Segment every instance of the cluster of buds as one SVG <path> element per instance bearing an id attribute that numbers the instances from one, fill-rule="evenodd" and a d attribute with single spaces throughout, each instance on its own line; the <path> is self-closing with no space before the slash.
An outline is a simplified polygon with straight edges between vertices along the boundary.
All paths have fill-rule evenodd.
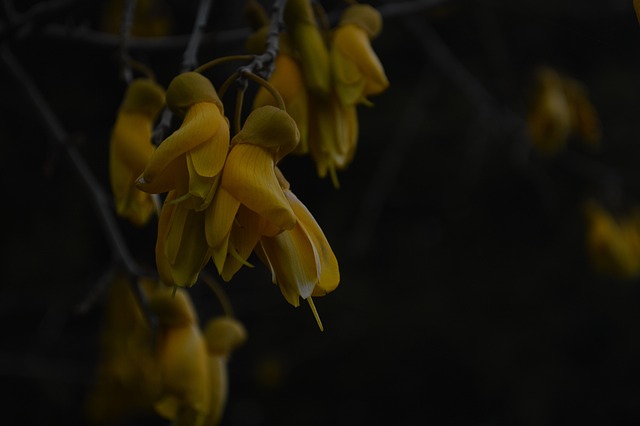
<path id="1" fill-rule="evenodd" d="M 544 155 L 554 155 L 562 151 L 566 146 L 570 138 L 576 136 L 588 146 L 596 147 L 601 139 L 599 118 L 595 109 L 589 100 L 585 88 L 577 80 L 562 75 L 550 67 L 542 67 L 535 73 L 535 92 L 530 107 L 528 117 L 528 126 L 534 149 Z"/>
<path id="2" fill-rule="evenodd" d="M 286 28 L 280 35 L 280 47 L 274 72 L 269 81 L 282 95 L 287 108 L 296 122 L 301 134 L 301 141 L 295 152 L 299 154 L 310 154 L 315 162 L 319 177 L 331 176 L 334 186 L 338 186 L 336 170 L 344 169 L 353 161 L 358 137 L 358 119 L 356 107 L 361 104 L 372 105 L 368 97 L 383 92 L 389 85 L 383 66 L 371 46 L 371 40 L 382 31 L 382 19 L 380 13 L 373 7 L 363 4 L 351 4 L 343 12 L 336 28 L 320 28 L 310 2 L 306 0 L 288 0 L 284 17 Z M 255 54 L 264 49 L 268 23 L 264 21 L 247 43 L 247 49 Z M 259 89 L 253 106 L 273 105 L 273 98 L 263 89 Z"/>

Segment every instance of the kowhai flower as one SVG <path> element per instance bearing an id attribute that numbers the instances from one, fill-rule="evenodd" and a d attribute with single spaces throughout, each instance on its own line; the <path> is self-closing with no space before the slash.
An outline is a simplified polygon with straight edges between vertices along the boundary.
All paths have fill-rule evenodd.
<path id="1" fill-rule="evenodd" d="M 240 132 L 235 135 L 222 174 L 220 186 L 210 206 L 207 210 L 205 226 L 207 243 L 213 250 L 213 262 L 226 281 L 234 274 L 222 273 L 228 256 L 245 261 L 253 249 L 250 242 L 240 243 L 231 230 L 237 214 L 244 209 L 249 210 L 240 215 L 248 214 L 251 227 L 257 233 L 249 239 L 257 241 L 261 232 L 275 233 L 295 227 L 296 217 L 280 186 L 276 175 L 275 166 L 281 158 L 292 151 L 298 143 L 299 135 L 295 122 L 284 110 L 267 105 L 256 109 L 248 116 Z M 237 253 L 239 248 L 243 253 Z"/>
<path id="2" fill-rule="evenodd" d="M 209 356 L 208 362 L 209 366 L 208 378 L 209 382 L 210 396 L 208 407 L 208 413 L 202 425 L 211 426 L 218 425 L 223 414 L 226 403 L 228 391 L 228 379 L 227 364 L 232 352 L 246 341 L 247 337 L 247 332 L 243 325 L 233 318 L 226 316 L 213 318 L 209 320 L 205 327 L 203 332 L 206 343 Z"/>
<path id="3" fill-rule="evenodd" d="M 278 170 L 279 183 L 296 217 L 296 223 L 295 227 L 273 236 L 264 236 L 260 239 L 260 243 L 256 248 L 256 252 L 263 261 L 271 270 L 273 283 L 278 285 L 285 299 L 294 306 L 299 306 L 299 297 L 310 301 L 310 296 L 319 296 L 327 294 L 337 288 L 340 278 L 338 262 L 322 230 L 308 210 L 290 189 L 290 185 Z"/>
<path id="4" fill-rule="evenodd" d="M 346 168 L 351 162 L 356 151 L 358 136 L 358 117 L 355 105 L 345 106 L 334 95 L 325 100 L 317 100 L 311 103 L 310 113 L 313 118 L 309 124 L 309 151 L 315 162 L 318 175 L 324 177 L 329 174 L 335 187 L 339 186 L 336 171 Z"/>
<path id="5" fill-rule="evenodd" d="M 305 80 L 308 88 L 319 97 L 325 97 L 331 92 L 330 58 L 325 40 L 318 26 L 309 0 L 290 0 L 285 4 L 284 19 L 293 48 L 298 56 Z"/>
<path id="6" fill-rule="evenodd" d="M 223 106 L 212 84 L 206 77 L 194 72 L 187 72 L 174 78 L 167 89 L 167 104 L 176 115 L 184 118 L 180 128 L 163 141 L 151 157 L 138 182 L 138 188 L 150 193 L 163 193 L 172 190 L 176 191 L 174 203 L 183 203 L 188 209 L 204 210 L 211 201 L 216 190 L 229 146 L 229 129 L 228 122 L 223 113 Z"/>
<path id="7" fill-rule="evenodd" d="M 380 13 L 374 8 L 368 5 L 356 4 L 349 7 L 344 11 L 339 24 L 333 31 L 330 54 L 331 60 L 331 69 L 335 90 L 341 103 L 347 107 L 359 103 L 369 104 L 367 96 L 378 94 L 387 89 L 389 83 L 381 63 L 371 46 L 370 40 L 378 35 L 382 28 L 382 19 Z"/>
<path id="8" fill-rule="evenodd" d="M 208 261 L 212 253 L 205 236 L 205 225 L 206 211 L 197 211 L 189 208 L 182 203 L 176 203 L 177 191 L 173 190 L 168 194 L 160 215 L 158 225 L 158 232 L 155 249 L 156 263 L 161 281 L 167 285 L 189 287 L 195 284 L 200 272 Z"/>
<path id="9" fill-rule="evenodd" d="M 136 188 L 135 183 L 137 177 L 141 174 L 154 151 L 154 147 L 151 140 L 153 122 L 164 105 L 164 90 L 156 83 L 147 79 L 136 79 L 128 86 L 124 99 L 118 111 L 117 117 L 111 134 L 109 160 L 109 176 L 117 214 L 138 226 L 145 225 L 156 208 L 151 195 Z"/>
<path id="10" fill-rule="evenodd" d="M 603 273 L 622 278 L 634 278 L 640 275 L 640 216 L 637 214 L 617 219 L 600 205 L 592 201 L 586 205 L 587 229 L 586 243 L 588 253 L 595 269 Z"/>

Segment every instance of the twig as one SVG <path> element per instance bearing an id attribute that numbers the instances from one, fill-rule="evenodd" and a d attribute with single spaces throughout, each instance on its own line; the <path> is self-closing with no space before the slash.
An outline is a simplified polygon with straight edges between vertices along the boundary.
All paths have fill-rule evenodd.
<path id="1" fill-rule="evenodd" d="M 120 40 L 119 47 L 119 56 L 121 63 L 121 76 L 125 82 L 130 83 L 133 78 L 133 72 L 130 64 L 128 50 L 128 43 L 130 36 L 131 28 L 133 24 L 135 11 L 137 0 L 126 0 L 119 31 L 119 36 Z"/>
<path id="2" fill-rule="evenodd" d="M 203 37 L 204 29 L 208 23 L 209 11 L 213 0 L 201 0 L 199 5 L 195 22 L 187 47 L 184 53 L 181 73 L 193 70 L 198 65 L 197 53 Z"/>
<path id="3" fill-rule="evenodd" d="M 30 8 L 26 13 L 18 14 L 10 3 L 5 0 L 5 6 L 10 18 L 8 24 L 0 26 L 0 40 L 3 40 L 20 31 L 28 26 L 32 26 L 39 21 L 46 19 L 71 6 L 80 0 L 52 0 L 45 3 L 37 3 Z"/>
<path id="4" fill-rule="evenodd" d="M 120 264 L 124 266 L 128 273 L 135 276 L 154 276 L 151 272 L 143 271 L 133 258 L 128 249 L 113 214 L 113 209 L 109 198 L 77 149 L 72 145 L 68 143 L 68 135 L 63 127 L 35 84 L 5 44 L 1 50 L 2 60 L 17 84 L 22 88 L 26 95 L 25 97 L 42 123 L 49 132 L 57 146 L 64 149 L 68 155 L 71 162 L 78 173 L 92 199 L 113 253 Z M 134 282 L 133 289 L 144 313 L 149 313 L 145 297 L 138 284 Z M 152 327 L 155 322 L 154 315 L 148 315 L 148 319 Z"/>

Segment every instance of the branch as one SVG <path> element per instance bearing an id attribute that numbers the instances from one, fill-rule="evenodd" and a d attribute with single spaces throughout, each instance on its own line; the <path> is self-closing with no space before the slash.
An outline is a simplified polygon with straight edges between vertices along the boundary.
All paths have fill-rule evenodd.
<path id="1" fill-rule="evenodd" d="M 203 38 L 204 29 L 207 24 L 212 0 L 201 0 L 198 8 L 196 20 L 186 49 L 184 53 L 181 73 L 193 70 L 198 65 L 197 56 L 198 50 Z"/>
<path id="2" fill-rule="evenodd" d="M 21 65 L 6 46 L 2 47 L 0 55 L 4 64 L 17 84 L 24 90 L 25 97 L 43 125 L 48 130 L 57 146 L 65 150 L 72 164 L 79 175 L 91 197 L 112 250 L 120 264 L 124 266 L 128 273 L 135 276 L 153 276 L 153 274 L 142 270 L 130 253 L 118 226 L 109 198 L 77 149 L 72 145 L 68 143 L 69 138 L 67 133 L 33 81 L 29 77 Z M 133 286 L 133 290 L 137 297 L 143 312 L 148 313 L 148 305 L 139 285 L 136 282 Z M 154 316 L 147 316 L 152 326 L 154 323 Z"/>
<path id="3" fill-rule="evenodd" d="M 130 64 L 129 65 L 128 45 L 131 29 L 134 19 L 134 14 L 136 6 L 136 0 L 126 0 L 121 22 L 119 34 L 120 43 L 119 44 L 119 56 L 121 63 L 121 72 L 123 80 L 128 83 L 133 79 L 133 73 Z"/>
<path id="4" fill-rule="evenodd" d="M 45 3 L 37 3 L 30 8 L 27 12 L 20 14 L 16 13 L 12 6 L 5 2 L 6 7 L 10 18 L 8 24 L 0 25 L 0 41 L 7 38 L 29 26 L 53 16 L 57 13 L 74 5 L 78 0 L 52 0 Z"/>

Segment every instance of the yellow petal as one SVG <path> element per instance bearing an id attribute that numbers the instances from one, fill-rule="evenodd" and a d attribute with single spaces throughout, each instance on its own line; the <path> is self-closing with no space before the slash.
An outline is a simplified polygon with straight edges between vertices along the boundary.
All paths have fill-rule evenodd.
<path id="1" fill-rule="evenodd" d="M 298 219 L 298 222 L 311 242 L 316 254 L 318 275 L 318 279 L 316 285 L 316 290 L 313 295 L 325 294 L 332 291 L 338 286 L 340 279 L 339 266 L 336 258 L 322 230 L 312 215 L 303 203 L 297 198 L 293 192 L 287 190 L 285 193 Z"/>
<path id="2" fill-rule="evenodd" d="M 244 264 L 240 259 L 246 261 L 250 256 L 263 233 L 267 224 L 266 220 L 254 212 L 243 206 L 241 206 L 237 214 L 235 223 L 231 230 L 230 243 L 230 250 L 235 250 L 239 258 L 232 256 L 227 256 L 221 275 L 225 281 L 229 281 L 233 276 Z"/>
<path id="3" fill-rule="evenodd" d="M 220 131 L 220 127 L 226 125 L 225 121 L 222 117 L 220 111 L 214 104 L 208 103 L 199 103 L 190 107 L 180 128 L 162 142 L 151 157 L 142 175 L 142 179 L 139 185 L 141 189 L 145 190 L 145 185 L 149 185 L 162 174 L 163 174 L 170 164 L 187 152 L 204 142 L 213 138 L 216 132 Z"/>
<path id="4" fill-rule="evenodd" d="M 227 254 L 228 243 L 232 225 L 241 202 L 236 199 L 224 188 L 220 187 L 217 191 L 205 214 L 205 236 L 207 243 L 212 250 L 213 261 L 219 273 L 221 273 Z"/>
<path id="5" fill-rule="evenodd" d="M 249 144 L 237 144 L 232 148 L 223 171 L 221 186 L 227 190 L 231 195 L 250 209 L 259 214 L 281 229 L 291 229 L 295 226 L 296 218 L 278 182 L 274 169 L 275 165 L 272 155 L 264 148 Z"/>
<path id="6" fill-rule="evenodd" d="M 318 276 L 316 254 L 306 232 L 298 225 L 291 230 L 286 231 L 273 237 L 265 237 L 261 239 L 261 245 L 275 274 L 277 283 L 285 299 L 294 306 L 299 306 L 299 297 L 305 299 L 312 295 Z"/>

